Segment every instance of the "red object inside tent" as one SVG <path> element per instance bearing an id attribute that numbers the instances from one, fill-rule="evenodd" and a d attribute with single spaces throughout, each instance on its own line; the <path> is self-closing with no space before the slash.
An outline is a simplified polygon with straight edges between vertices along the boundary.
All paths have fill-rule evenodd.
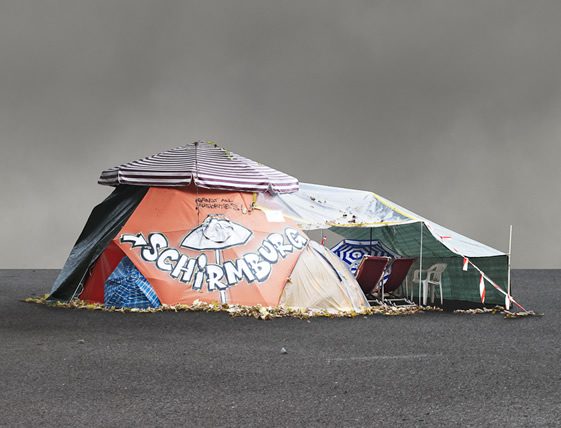
<path id="1" fill-rule="evenodd" d="M 104 285 L 106 281 L 125 255 L 124 253 L 115 242 L 111 241 L 107 247 L 97 260 L 89 274 L 84 286 L 84 289 L 80 295 L 80 299 L 85 301 L 99 303 L 104 303 Z"/>

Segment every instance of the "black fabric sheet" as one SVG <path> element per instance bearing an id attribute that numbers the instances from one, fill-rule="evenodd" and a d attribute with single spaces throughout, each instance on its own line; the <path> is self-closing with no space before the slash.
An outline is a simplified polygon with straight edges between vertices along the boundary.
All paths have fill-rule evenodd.
<path id="1" fill-rule="evenodd" d="M 127 185 L 119 185 L 107 198 L 93 209 L 82 232 L 71 251 L 65 264 L 53 285 L 49 299 L 66 301 L 72 298 L 91 265 L 99 256 L 125 223 L 147 192 L 148 187 Z"/>

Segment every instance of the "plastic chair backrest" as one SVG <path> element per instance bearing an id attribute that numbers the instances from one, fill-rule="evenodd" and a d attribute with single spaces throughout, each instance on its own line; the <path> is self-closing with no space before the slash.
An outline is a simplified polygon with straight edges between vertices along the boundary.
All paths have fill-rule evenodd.
<path id="1" fill-rule="evenodd" d="M 432 265 L 427 271 L 427 277 L 428 281 L 433 282 L 440 282 L 443 273 L 447 267 L 447 264 L 443 263 L 439 263 Z"/>
<path id="2" fill-rule="evenodd" d="M 369 256 L 365 256 L 362 260 L 357 270 L 356 279 L 365 294 L 370 294 L 374 288 L 379 282 L 383 275 L 389 260 L 389 257 Z"/>
<path id="3" fill-rule="evenodd" d="M 384 285 L 384 292 L 390 292 L 394 291 L 401 286 L 401 285 L 408 273 L 410 268 L 416 259 L 414 258 L 399 258 L 395 259 L 391 265 L 391 271 L 390 275 L 388 279 Z"/>

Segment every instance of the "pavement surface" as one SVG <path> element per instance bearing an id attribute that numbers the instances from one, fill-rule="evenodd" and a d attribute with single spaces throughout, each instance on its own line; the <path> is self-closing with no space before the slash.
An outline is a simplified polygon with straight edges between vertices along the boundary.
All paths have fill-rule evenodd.
<path id="1" fill-rule="evenodd" d="M 545 313 L 545 317 L 508 320 L 499 315 L 461 315 L 449 313 L 428 313 L 399 317 L 372 316 L 349 319 L 280 319 L 265 321 L 246 318 L 233 318 L 221 313 L 180 313 L 126 314 L 52 308 L 18 301 L 26 296 L 48 292 L 57 270 L 0 270 L 0 426 L 160 426 L 173 424 L 195 426 L 447 426 L 553 426 L 561 424 L 561 270 L 528 270 L 512 272 L 515 296 L 526 308 Z"/>

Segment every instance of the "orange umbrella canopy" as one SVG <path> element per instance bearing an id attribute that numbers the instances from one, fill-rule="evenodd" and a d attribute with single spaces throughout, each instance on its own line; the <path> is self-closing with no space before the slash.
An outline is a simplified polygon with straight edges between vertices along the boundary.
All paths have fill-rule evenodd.
<path id="1" fill-rule="evenodd" d="M 309 240 L 294 223 L 276 216 L 269 221 L 265 212 L 253 208 L 253 194 L 249 193 L 207 190 L 202 192 L 192 188 L 168 188 L 152 187 L 114 239 L 115 244 L 129 257 L 151 284 L 163 304 L 191 304 L 196 300 L 211 302 L 225 301 L 238 304 L 274 306 L 278 305 L 282 292 L 302 250 Z"/>

